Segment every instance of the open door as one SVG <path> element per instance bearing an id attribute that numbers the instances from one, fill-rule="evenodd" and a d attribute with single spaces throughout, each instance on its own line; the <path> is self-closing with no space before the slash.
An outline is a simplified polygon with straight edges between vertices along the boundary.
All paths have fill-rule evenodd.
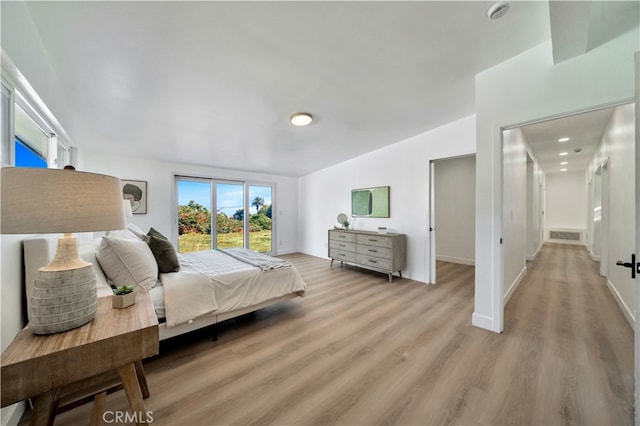
<path id="1" fill-rule="evenodd" d="M 640 149 L 640 52 L 636 52 L 635 57 L 635 82 L 636 86 L 635 97 L 636 104 L 635 113 L 635 176 L 636 187 L 635 189 L 636 223 L 635 254 L 640 256 L 640 183 Z M 635 296 L 636 300 L 635 309 L 635 422 L 636 426 L 640 426 L 640 326 L 639 322 L 640 312 L 640 274 L 638 274 L 640 268 L 640 264 L 636 258 L 636 264 L 633 265 L 636 271 L 635 286 Z"/>
<path id="2" fill-rule="evenodd" d="M 429 284 L 436 284 L 436 235 L 435 212 L 435 164 L 433 160 L 429 164 L 430 189 L 429 190 L 429 223 L 429 245 L 430 249 L 429 260 Z"/>

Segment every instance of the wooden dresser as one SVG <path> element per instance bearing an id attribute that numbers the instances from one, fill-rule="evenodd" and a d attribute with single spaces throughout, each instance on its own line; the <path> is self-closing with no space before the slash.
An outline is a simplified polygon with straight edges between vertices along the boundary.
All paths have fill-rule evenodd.
<path id="1" fill-rule="evenodd" d="M 338 230 L 334 229 L 328 231 L 328 257 L 332 259 L 331 266 L 333 265 L 333 260 L 338 260 L 342 263 L 346 263 L 388 274 L 390 283 L 394 272 L 398 272 L 402 278 L 401 270 L 406 266 L 406 235 L 394 233 L 382 234 L 376 232 L 352 230 Z"/>

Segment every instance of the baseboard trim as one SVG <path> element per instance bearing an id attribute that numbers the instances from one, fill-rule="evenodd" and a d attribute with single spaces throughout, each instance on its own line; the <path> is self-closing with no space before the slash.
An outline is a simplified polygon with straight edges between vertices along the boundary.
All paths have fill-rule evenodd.
<path id="1" fill-rule="evenodd" d="M 501 334 L 502 330 L 495 330 L 493 318 L 478 314 L 474 312 L 472 315 L 472 325 L 490 331 Z"/>
<path id="2" fill-rule="evenodd" d="M 462 258 L 447 256 L 436 255 L 436 260 L 453 263 L 467 265 L 471 266 L 475 266 L 475 259 L 469 260 L 471 259 L 466 259 Z"/>
<path id="3" fill-rule="evenodd" d="M 617 303 L 623 314 L 627 320 L 633 330 L 635 330 L 635 317 L 632 310 L 630 310 L 611 281 L 607 278 L 607 286 Z"/>
<path id="4" fill-rule="evenodd" d="M 542 249 L 543 246 L 542 245 L 537 248 L 537 250 L 532 254 L 534 255 L 527 255 L 526 260 L 529 261 L 535 261 L 535 260 Z"/>
<path id="5" fill-rule="evenodd" d="M 527 270 L 526 265 L 521 271 L 512 284 L 507 292 L 504 296 L 503 306 L 507 306 L 506 305 L 520 284 L 522 280 L 526 274 Z"/>

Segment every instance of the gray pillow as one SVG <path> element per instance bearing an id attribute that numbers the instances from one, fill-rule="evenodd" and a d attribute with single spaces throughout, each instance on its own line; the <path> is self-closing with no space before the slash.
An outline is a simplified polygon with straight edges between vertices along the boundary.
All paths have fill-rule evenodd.
<path id="1" fill-rule="evenodd" d="M 166 239 L 164 239 L 152 234 L 148 234 L 146 238 L 147 245 L 148 245 L 156 260 L 158 267 L 158 272 L 162 273 L 175 272 L 179 272 L 180 266 L 176 251 L 171 242 Z"/>

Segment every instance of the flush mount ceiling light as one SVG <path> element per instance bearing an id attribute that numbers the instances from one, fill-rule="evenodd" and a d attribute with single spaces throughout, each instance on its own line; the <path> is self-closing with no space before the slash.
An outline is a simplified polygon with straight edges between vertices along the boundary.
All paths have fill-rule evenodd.
<path id="1" fill-rule="evenodd" d="M 568 152 L 563 152 L 559 153 L 559 156 L 564 156 L 568 155 Z"/>
<path id="2" fill-rule="evenodd" d="M 566 161 L 564 161 L 559 164 L 563 165 L 567 165 L 569 163 Z"/>
<path id="3" fill-rule="evenodd" d="M 491 20 L 496 20 L 500 18 L 505 15 L 508 11 L 510 7 L 509 3 L 505 1 L 501 1 L 495 3 L 490 6 L 486 13 L 488 18 Z"/>
<path id="4" fill-rule="evenodd" d="M 562 143 L 567 142 L 571 139 L 568 137 L 564 137 L 559 139 L 558 138 L 558 142 Z"/>
<path id="5" fill-rule="evenodd" d="M 292 125 L 297 126 L 306 126 L 310 124 L 313 120 L 312 115 L 308 113 L 304 112 L 296 112 L 298 113 L 293 113 L 290 117 L 290 121 Z"/>
<path id="6" fill-rule="evenodd" d="M 561 171 L 561 172 L 565 172 L 568 170 L 566 168 L 562 168 Z"/>

